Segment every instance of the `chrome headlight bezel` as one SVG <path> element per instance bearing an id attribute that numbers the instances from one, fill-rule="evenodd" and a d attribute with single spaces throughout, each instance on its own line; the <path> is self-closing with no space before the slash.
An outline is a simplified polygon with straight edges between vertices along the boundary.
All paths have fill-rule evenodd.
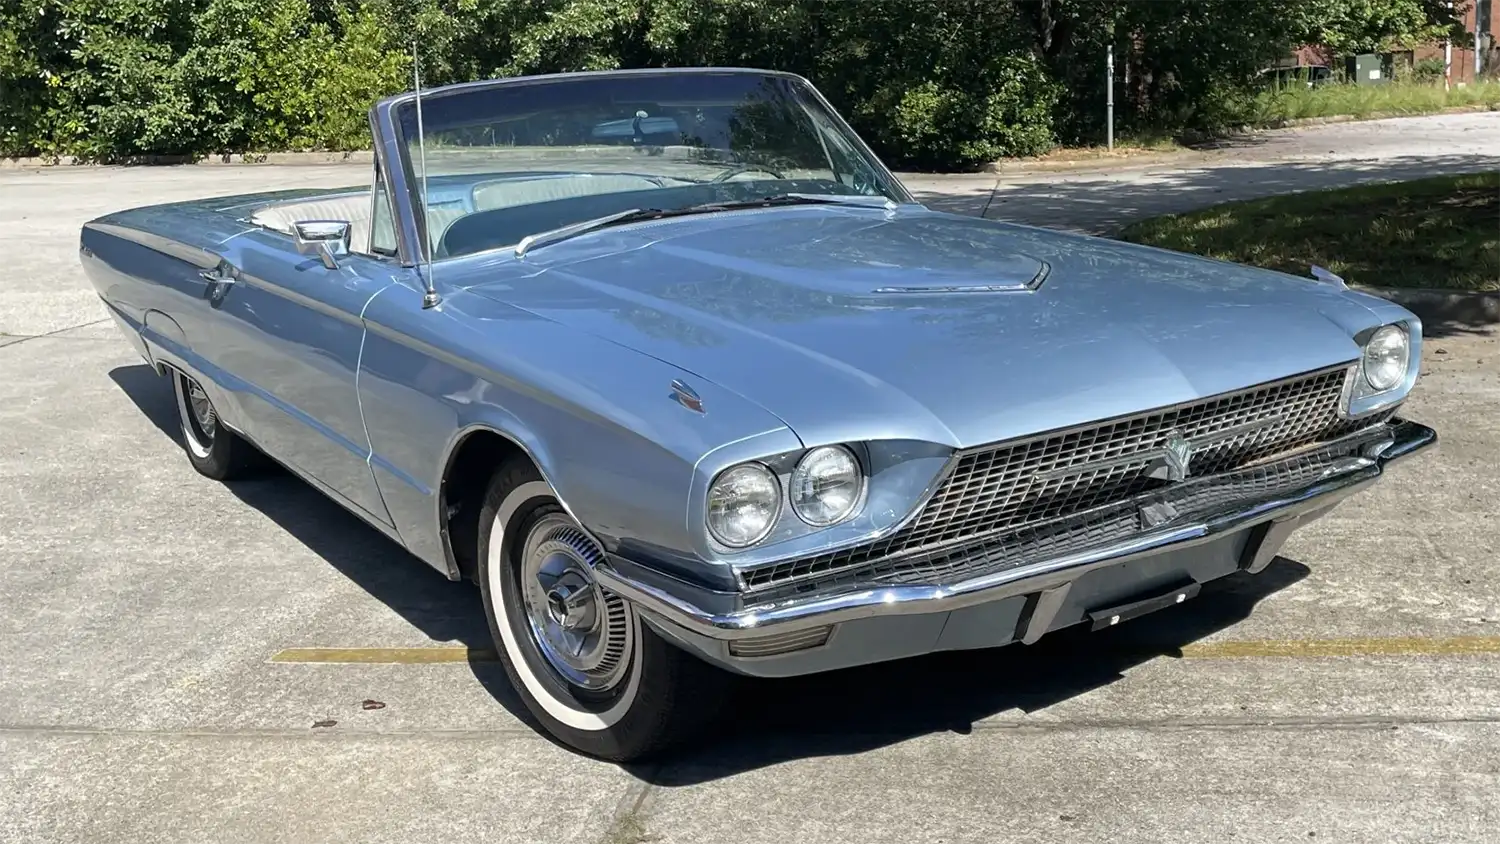
<path id="1" fill-rule="evenodd" d="M 869 442 L 837 442 L 815 444 L 769 454 L 747 455 L 707 476 L 693 506 L 698 535 L 705 543 L 704 550 L 716 557 L 744 559 L 785 547 L 815 547 L 817 536 L 843 536 L 842 532 L 856 529 L 862 532 L 884 526 L 893 510 L 889 498 L 907 496 L 916 476 L 930 472 L 934 457 L 921 448 L 913 449 L 912 444 L 880 444 L 872 455 Z M 726 509 L 715 501 L 724 480 L 743 467 L 752 465 L 774 477 L 780 494 L 777 516 L 769 527 L 761 531 L 753 541 L 739 544 L 724 540 L 737 538 L 725 531 L 715 516 Z M 800 468 L 809 465 L 810 458 L 826 449 L 834 449 L 852 461 L 858 472 L 857 489 L 853 504 L 826 522 L 806 507 L 794 506 L 793 478 Z M 877 496 L 873 468 L 882 470 L 887 484 Z M 871 516 L 870 507 L 877 502 L 882 508 L 878 516 Z M 910 464 L 898 466 L 890 461 L 897 460 Z"/>
<path id="2" fill-rule="evenodd" d="M 708 488 L 705 509 L 705 527 L 713 540 L 728 549 L 739 550 L 755 546 L 771 534 L 780 518 L 785 505 L 785 492 L 783 480 L 765 464 L 758 461 L 746 461 L 726 468 L 715 476 Z M 715 505 L 716 492 L 734 476 L 744 474 L 756 476 L 770 486 L 772 493 L 771 502 L 768 507 L 769 515 L 762 527 L 747 539 L 740 541 L 728 540 L 723 531 L 715 527 Z"/>
<path id="3" fill-rule="evenodd" d="M 851 449 L 841 445 L 826 445 L 811 449 L 800 458 L 788 477 L 787 500 L 794 514 L 805 523 L 816 528 L 825 528 L 844 522 L 857 513 L 864 500 L 866 487 L 866 475 L 858 457 Z M 799 499 L 800 488 L 806 473 L 812 470 L 814 462 L 827 456 L 846 460 L 852 469 L 853 494 L 846 507 L 831 518 L 813 515 Z"/>
<path id="4" fill-rule="evenodd" d="M 1413 319 L 1392 321 L 1368 327 L 1355 334 L 1354 339 L 1359 349 L 1359 355 L 1345 389 L 1345 396 L 1341 410 L 1344 418 L 1357 418 L 1374 414 L 1402 402 L 1414 385 L 1419 368 L 1422 337 L 1420 323 Z M 1370 345 L 1379 336 L 1400 336 L 1404 343 L 1403 366 L 1398 377 L 1388 386 L 1382 387 L 1370 377 Z"/>
<path id="5" fill-rule="evenodd" d="M 1370 333 L 1369 337 L 1362 345 L 1360 368 L 1361 377 L 1370 395 L 1386 393 L 1399 387 L 1404 380 L 1410 367 L 1411 341 L 1409 332 L 1403 324 L 1393 323 L 1381 326 Z M 1383 378 L 1377 381 L 1376 373 L 1372 368 L 1372 352 L 1378 352 L 1384 349 L 1394 349 L 1398 355 L 1399 369 L 1393 373 L 1389 379 Z"/>

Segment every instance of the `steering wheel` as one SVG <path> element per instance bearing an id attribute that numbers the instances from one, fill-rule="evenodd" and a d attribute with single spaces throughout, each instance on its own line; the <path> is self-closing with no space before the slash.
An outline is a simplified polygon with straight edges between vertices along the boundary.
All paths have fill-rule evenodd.
<path id="1" fill-rule="evenodd" d="M 854 167 L 850 175 L 851 186 L 858 194 L 868 194 L 873 195 L 879 193 L 874 187 L 874 175 L 864 167 Z"/>
<path id="2" fill-rule="evenodd" d="M 722 183 L 736 175 L 749 172 L 759 172 L 771 175 L 778 179 L 786 179 L 785 174 L 761 165 L 737 165 L 728 168 L 711 179 L 710 183 Z"/>

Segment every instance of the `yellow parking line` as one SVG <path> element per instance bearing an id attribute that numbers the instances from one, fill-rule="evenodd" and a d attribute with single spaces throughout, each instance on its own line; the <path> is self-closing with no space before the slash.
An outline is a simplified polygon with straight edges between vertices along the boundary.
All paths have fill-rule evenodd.
<path id="1" fill-rule="evenodd" d="M 269 661 L 281 663 L 374 664 L 425 664 L 479 662 L 490 662 L 496 659 L 494 650 L 471 648 L 460 646 L 436 646 L 431 647 L 381 648 L 289 648 L 274 654 Z"/>
<path id="2" fill-rule="evenodd" d="M 1218 659 L 1281 657 L 1303 658 L 1390 656 L 1446 656 L 1500 653 L 1500 636 L 1458 636 L 1454 637 L 1364 637 L 1298 640 L 1253 640 L 1198 643 L 1182 646 L 1181 653 L 1184 658 Z"/>
<path id="3" fill-rule="evenodd" d="M 1453 637 L 1364 637 L 1323 639 L 1233 640 L 1187 644 L 1181 647 L 1180 656 L 1191 659 L 1318 658 L 1393 656 L 1456 656 L 1500 653 L 1500 636 L 1457 636 Z M 393 648 L 289 648 L 276 653 L 269 660 L 275 663 L 327 664 L 389 664 L 410 665 L 485 662 L 493 662 L 498 658 L 494 650 L 459 646 Z"/>

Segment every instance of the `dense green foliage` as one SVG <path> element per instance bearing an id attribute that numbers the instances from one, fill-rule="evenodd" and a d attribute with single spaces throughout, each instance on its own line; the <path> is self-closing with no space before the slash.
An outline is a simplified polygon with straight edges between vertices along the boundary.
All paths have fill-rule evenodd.
<path id="1" fill-rule="evenodd" d="M 95 158 L 299 149 L 357 149 L 369 144 L 366 110 L 375 97 L 411 86 L 411 41 L 422 44 L 424 81 L 431 84 L 519 73 L 671 65 L 748 65 L 790 70 L 809 77 L 890 162 L 904 166 L 952 167 L 1044 151 L 1056 143 L 1098 139 L 1103 133 L 1104 46 L 1113 42 L 1117 57 L 1117 126 L 1120 131 L 1207 129 L 1226 122 L 1251 92 L 1256 72 L 1304 42 L 1362 51 L 1420 41 L 1454 27 L 1446 0 L 711 0 L 0 0 L 0 155 L 63 154 Z"/>

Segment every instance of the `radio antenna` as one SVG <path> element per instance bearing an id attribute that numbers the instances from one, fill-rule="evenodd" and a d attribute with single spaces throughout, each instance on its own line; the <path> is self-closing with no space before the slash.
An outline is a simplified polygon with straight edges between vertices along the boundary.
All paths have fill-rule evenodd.
<path id="1" fill-rule="evenodd" d="M 421 218 L 423 226 L 427 228 L 430 237 L 430 226 L 426 225 L 428 213 L 428 171 L 425 155 L 425 139 L 421 93 L 421 82 L 417 41 L 413 40 L 412 45 L 414 86 L 418 136 L 418 150 L 421 169 Z M 419 275 L 421 275 L 421 261 L 425 257 L 426 269 L 424 280 L 424 292 L 422 305 L 424 309 L 433 307 L 441 302 L 433 281 L 433 269 L 431 255 L 432 244 L 425 253 L 419 256 Z"/>

